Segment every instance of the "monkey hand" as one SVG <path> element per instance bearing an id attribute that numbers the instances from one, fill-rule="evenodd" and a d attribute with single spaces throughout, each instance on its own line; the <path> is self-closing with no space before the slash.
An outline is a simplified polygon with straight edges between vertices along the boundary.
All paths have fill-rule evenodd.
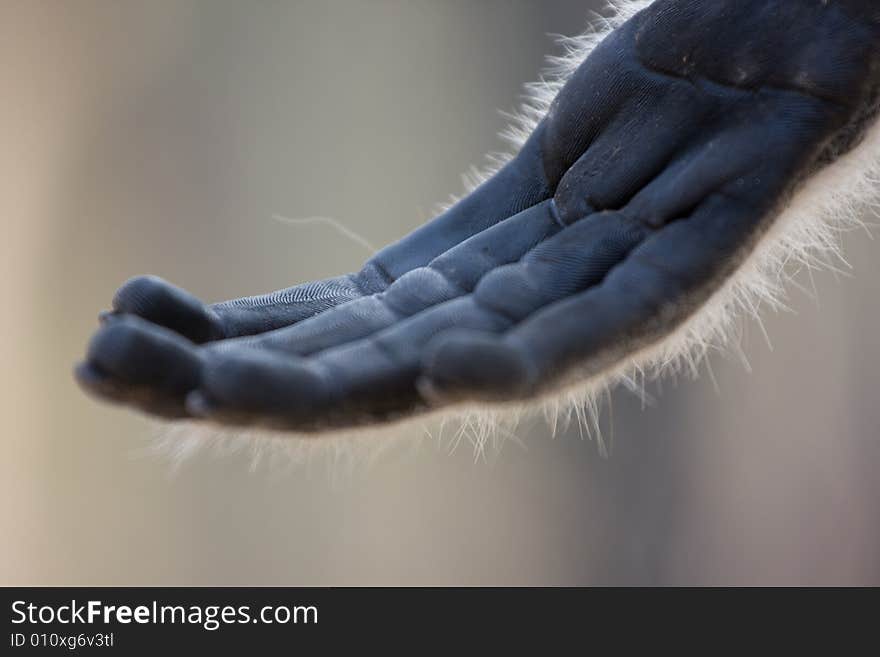
<path id="1" fill-rule="evenodd" d="M 158 415 L 310 432 L 384 422 L 454 404 L 523 402 L 605 374 L 664 346 L 736 276 L 779 218 L 816 175 L 855 148 L 876 117 L 880 84 L 880 13 L 871 1 L 795 2 L 788 0 L 658 0 L 607 36 L 573 72 L 516 156 L 480 187 L 449 210 L 372 258 L 358 273 L 210 306 L 155 277 L 134 278 L 120 289 L 76 372 L 81 385 L 98 396 Z"/>

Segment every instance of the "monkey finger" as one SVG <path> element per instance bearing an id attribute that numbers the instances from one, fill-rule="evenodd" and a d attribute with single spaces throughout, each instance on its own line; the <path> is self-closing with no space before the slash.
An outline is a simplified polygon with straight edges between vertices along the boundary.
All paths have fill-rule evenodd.
<path id="1" fill-rule="evenodd" d="M 201 359 L 197 348 L 190 342 L 176 333 L 131 315 L 125 315 L 99 329 L 90 342 L 85 362 L 77 366 L 75 373 L 78 381 L 88 392 L 110 401 L 130 404 L 162 416 L 184 416 L 183 400 L 186 393 L 197 386 L 200 377 Z"/>

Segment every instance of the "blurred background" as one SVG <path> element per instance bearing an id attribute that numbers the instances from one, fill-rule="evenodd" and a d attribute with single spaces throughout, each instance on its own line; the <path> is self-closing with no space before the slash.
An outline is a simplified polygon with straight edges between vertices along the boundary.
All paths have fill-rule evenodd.
<path id="1" fill-rule="evenodd" d="M 653 407 L 620 390 L 602 416 L 611 453 L 607 458 L 574 427 L 553 437 L 541 422 L 525 424 L 500 452 L 477 462 L 468 445 L 454 450 L 416 434 L 409 445 L 339 478 L 323 464 L 251 470 L 248 454 L 195 456 L 175 471 L 168 460 L 144 454 L 154 426 L 133 413 L 95 402 L 77 390 L 70 373 L 117 286 L 133 274 L 156 273 L 209 300 L 221 300 L 353 270 L 367 257 L 362 247 L 322 224 L 291 226 L 271 216 L 333 216 L 375 244 L 386 244 L 427 220 L 437 203 L 462 190 L 460 174 L 501 145 L 495 135 L 506 126 L 498 111 L 516 108 L 522 83 L 536 79 L 546 54 L 558 52 L 551 35 L 581 32 L 601 3 L 581 0 L 357 0 L 261 2 L 166 0 L 0 0 L 0 190 L 3 320 L 0 433 L 2 437 L 0 583 L 10 585 L 295 585 L 880 584 L 880 245 L 855 232 L 845 238 L 853 278 L 817 274 L 818 301 L 794 289 L 791 314 L 764 314 L 772 350 L 755 324 L 745 324 L 743 343 L 752 371 L 735 358 L 713 358 L 717 392 L 710 379 L 665 381 Z"/>

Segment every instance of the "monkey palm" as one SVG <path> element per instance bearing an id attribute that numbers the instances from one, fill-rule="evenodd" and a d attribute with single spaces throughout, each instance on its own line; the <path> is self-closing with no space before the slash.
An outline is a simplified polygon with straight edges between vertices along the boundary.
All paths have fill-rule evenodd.
<path id="1" fill-rule="evenodd" d="M 804 186 L 858 145 L 876 120 L 880 82 L 880 12 L 870 0 L 815 2 L 784 0 L 658 0 L 610 33 L 573 72 L 515 157 L 470 195 L 404 239 L 382 250 L 357 273 L 209 306 L 154 276 L 132 279 L 119 290 L 76 373 L 82 385 L 99 396 L 161 416 L 203 418 L 231 425 L 256 425 L 307 432 L 374 424 L 461 403 L 502 403 L 534 400 L 598 378 L 668 341 L 730 281 Z"/>

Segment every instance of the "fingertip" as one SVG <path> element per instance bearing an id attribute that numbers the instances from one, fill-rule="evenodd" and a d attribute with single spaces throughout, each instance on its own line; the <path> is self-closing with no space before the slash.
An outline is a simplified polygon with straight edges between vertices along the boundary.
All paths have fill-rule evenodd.
<path id="1" fill-rule="evenodd" d="M 134 316 L 123 316 L 99 328 L 90 341 L 86 360 L 92 371 L 84 371 L 85 380 L 93 381 L 96 371 L 130 384 L 154 385 L 171 392 L 184 392 L 194 387 L 198 381 L 200 366 L 200 358 L 193 344 L 175 333 Z"/>
<path id="2" fill-rule="evenodd" d="M 74 368 L 74 378 L 86 393 L 100 400 L 124 404 L 154 416 L 166 419 L 180 419 L 188 416 L 178 396 L 167 394 L 164 390 L 137 384 L 130 384 L 114 377 L 92 363 L 80 362 Z"/>
<path id="3" fill-rule="evenodd" d="M 122 395 L 116 382 L 103 371 L 93 364 L 85 361 L 76 364 L 73 369 L 73 376 L 80 388 L 91 395 L 102 398 L 118 401 L 122 399 Z"/>
<path id="4" fill-rule="evenodd" d="M 73 371 L 74 378 L 79 382 L 83 384 L 92 384 L 103 380 L 104 376 L 98 372 L 98 370 L 87 362 L 82 361 L 75 364 Z"/>
<path id="5" fill-rule="evenodd" d="M 197 297 L 157 276 L 147 275 L 132 278 L 125 282 L 115 294 L 112 304 L 113 310 L 116 314 L 125 313 L 135 315 L 161 326 L 168 328 L 197 343 L 206 342 L 223 336 L 216 317 Z"/>
<path id="6" fill-rule="evenodd" d="M 121 285 L 114 295 L 111 304 L 113 311 L 118 312 L 139 313 L 152 303 L 157 293 L 173 286 L 159 276 L 149 275 L 140 275 L 129 278 Z"/>

